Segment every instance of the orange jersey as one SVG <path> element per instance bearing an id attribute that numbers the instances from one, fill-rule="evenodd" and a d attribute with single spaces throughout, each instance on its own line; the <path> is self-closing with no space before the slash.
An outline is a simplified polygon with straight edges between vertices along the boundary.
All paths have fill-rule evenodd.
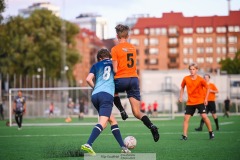
<path id="1" fill-rule="evenodd" d="M 135 77 L 138 77 L 137 73 L 136 64 L 136 56 L 137 56 L 135 47 L 131 44 L 127 42 L 123 43 L 120 43 L 112 48 L 111 52 L 113 61 L 117 61 L 118 66 L 117 67 L 117 72 L 115 76 L 115 78 Z"/>
<path id="2" fill-rule="evenodd" d="M 189 76 L 185 76 L 183 80 L 181 86 L 183 89 L 186 85 L 188 96 L 187 105 L 195 105 L 204 103 L 205 96 L 206 94 L 203 88 L 208 88 L 208 86 L 206 82 L 202 77 L 198 76 L 197 77 L 195 80 L 191 80 L 193 79 Z"/>
<path id="3" fill-rule="evenodd" d="M 215 93 L 211 92 L 209 92 L 208 99 L 208 101 L 215 101 L 215 97 L 216 99 Z M 211 90 L 218 91 L 218 90 L 214 84 L 213 83 L 209 83 L 208 86 L 209 89 Z M 205 94 L 207 91 L 207 90 L 205 87 L 204 90 Z"/>

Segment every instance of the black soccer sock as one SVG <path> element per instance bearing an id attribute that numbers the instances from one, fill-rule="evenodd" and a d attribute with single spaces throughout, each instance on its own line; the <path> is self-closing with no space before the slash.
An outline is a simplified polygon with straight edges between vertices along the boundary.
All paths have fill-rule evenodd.
<path id="1" fill-rule="evenodd" d="M 219 128 L 218 119 L 217 117 L 215 120 L 214 118 L 215 123 L 217 128 Z"/>
<path id="2" fill-rule="evenodd" d="M 202 120 L 201 118 L 200 124 L 200 128 L 203 128 L 204 122 L 203 118 Z"/>
<path id="3" fill-rule="evenodd" d="M 19 117 L 17 116 L 15 116 L 15 120 L 19 128 L 20 128 Z"/>
<path id="4" fill-rule="evenodd" d="M 120 112 L 124 111 L 124 109 L 121 103 L 119 96 L 115 96 L 114 99 L 114 103 L 116 107 L 117 107 Z"/>
<path id="5" fill-rule="evenodd" d="M 143 125 L 147 126 L 150 130 L 152 125 L 153 125 L 149 118 L 147 117 L 149 116 L 144 115 L 141 119 L 141 121 L 145 124 Z"/>

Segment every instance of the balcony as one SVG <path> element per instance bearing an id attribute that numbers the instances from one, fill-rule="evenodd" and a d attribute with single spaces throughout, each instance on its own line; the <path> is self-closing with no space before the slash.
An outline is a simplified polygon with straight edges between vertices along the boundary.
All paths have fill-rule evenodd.
<path id="1" fill-rule="evenodd" d="M 179 43 L 178 42 L 176 43 L 168 43 L 168 48 L 172 48 L 179 47 Z"/>
<path id="2" fill-rule="evenodd" d="M 178 58 L 179 57 L 179 53 L 173 53 L 175 54 L 171 53 L 168 53 L 168 57 L 171 58 Z"/>
<path id="3" fill-rule="evenodd" d="M 168 68 L 171 69 L 175 69 L 179 68 L 179 63 L 177 62 L 168 62 Z"/>

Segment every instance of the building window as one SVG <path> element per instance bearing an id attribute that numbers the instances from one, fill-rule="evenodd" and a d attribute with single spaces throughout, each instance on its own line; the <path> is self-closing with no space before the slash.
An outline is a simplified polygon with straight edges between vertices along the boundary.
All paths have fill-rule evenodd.
<path id="1" fill-rule="evenodd" d="M 176 58 L 170 58 L 170 63 L 176 63 Z"/>
<path id="2" fill-rule="evenodd" d="M 150 35 L 155 35 L 155 29 L 154 28 L 150 28 Z"/>
<path id="3" fill-rule="evenodd" d="M 235 47 L 229 47 L 229 53 L 236 53 L 237 52 L 237 48 Z"/>
<path id="4" fill-rule="evenodd" d="M 134 29 L 133 32 L 134 35 L 138 35 L 140 32 L 140 30 L 138 29 Z"/>
<path id="5" fill-rule="evenodd" d="M 212 33 L 213 32 L 213 28 L 211 27 L 206 27 L 205 30 L 206 33 Z"/>
<path id="6" fill-rule="evenodd" d="M 226 38 L 224 37 L 217 37 L 216 41 L 217 41 L 218 44 L 226 44 Z"/>
<path id="7" fill-rule="evenodd" d="M 213 58 L 211 57 L 206 57 L 206 62 L 209 63 L 213 63 Z"/>
<path id="8" fill-rule="evenodd" d="M 170 54 L 177 54 L 178 51 L 177 48 L 170 48 L 169 51 Z"/>
<path id="9" fill-rule="evenodd" d="M 226 54 L 226 47 L 217 47 L 216 50 L 217 54 Z"/>
<path id="10" fill-rule="evenodd" d="M 144 30 L 144 34 L 147 35 L 151 34 L 150 33 L 149 28 L 145 28 Z"/>
<path id="11" fill-rule="evenodd" d="M 240 30 L 240 26 L 229 26 L 228 29 L 229 32 L 239 32 Z"/>
<path id="12" fill-rule="evenodd" d="M 205 40 L 206 43 L 212 43 L 213 42 L 213 38 L 211 37 L 206 37 Z"/>
<path id="13" fill-rule="evenodd" d="M 199 43 L 204 43 L 204 38 L 202 37 L 197 37 L 196 42 Z"/>
<path id="14" fill-rule="evenodd" d="M 136 46 L 139 46 L 139 40 L 137 39 L 130 39 L 130 43 Z"/>
<path id="15" fill-rule="evenodd" d="M 221 27 L 217 27 L 216 30 L 217 33 L 226 33 L 226 27 L 222 26 Z"/>
<path id="16" fill-rule="evenodd" d="M 204 58 L 200 57 L 197 58 L 197 63 L 200 63 L 198 64 L 203 63 L 204 63 Z"/>
<path id="17" fill-rule="evenodd" d="M 202 27 L 197 27 L 196 30 L 197 33 L 204 33 L 204 28 Z"/>
<path id="18" fill-rule="evenodd" d="M 184 37 L 183 40 L 183 44 L 192 44 L 193 42 L 193 38 L 191 37 Z"/>
<path id="19" fill-rule="evenodd" d="M 193 28 L 187 27 L 189 28 L 183 28 L 183 33 L 186 34 L 192 34 L 193 32 Z"/>
<path id="20" fill-rule="evenodd" d="M 169 38 L 169 44 L 177 44 L 178 43 L 178 39 L 176 38 Z"/>
<path id="21" fill-rule="evenodd" d="M 217 64 L 218 63 L 220 62 L 222 58 L 221 57 L 217 57 L 216 60 Z"/>
<path id="22" fill-rule="evenodd" d="M 156 31 L 156 35 L 166 35 L 167 33 L 167 32 L 166 28 L 156 28 L 155 33 Z"/>
<path id="23" fill-rule="evenodd" d="M 154 65 L 158 64 L 158 59 L 150 59 L 149 64 Z"/>
<path id="24" fill-rule="evenodd" d="M 237 43 L 237 36 L 232 36 L 228 37 L 229 44 L 230 43 Z"/>
<path id="25" fill-rule="evenodd" d="M 150 38 L 150 45 L 154 45 L 152 46 L 156 45 L 155 46 L 159 44 L 159 42 L 157 38 Z"/>
<path id="26" fill-rule="evenodd" d="M 213 53 L 213 48 L 211 47 L 206 47 L 206 53 Z"/>
<path id="27" fill-rule="evenodd" d="M 149 50 L 149 54 L 159 54 L 159 52 L 158 48 L 150 48 Z"/>
<path id="28" fill-rule="evenodd" d="M 188 64 L 188 58 L 184 58 L 183 61 L 184 64 Z"/>
<path id="29" fill-rule="evenodd" d="M 201 54 L 204 53 L 204 47 L 197 47 L 197 53 Z"/>
<path id="30" fill-rule="evenodd" d="M 174 27 L 172 27 L 168 29 L 169 34 L 177 34 L 177 29 Z"/>
<path id="31" fill-rule="evenodd" d="M 183 54 L 185 55 L 189 54 L 193 54 L 193 49 L 191 48 L 183 48 Z"/>

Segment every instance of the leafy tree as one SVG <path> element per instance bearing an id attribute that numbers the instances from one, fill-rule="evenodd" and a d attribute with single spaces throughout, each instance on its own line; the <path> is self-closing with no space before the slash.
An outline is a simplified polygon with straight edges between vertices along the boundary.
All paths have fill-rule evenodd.
<path id="1" fill-rule="evenodd" d="M 0 24 L 3 19 L 3 15 L 2 17 L 1 13 L 4 12 L 6 5 L 5 6 L 5 1 L 4 0 L 0 0 Z"/>
<path id="2" fill-rule="evenodd" d="M 221 66 L 221 70 L 227 71 L 228 74 L 240 74 L 240 49 L 235 55 L 234 59 L 226 58 L 228 59 L 222 60 L 220 62 Z"/>
<path id="3" fill-rule="evenodd" d="M 37 10 L 32 13 L 30 17 L 24 18 L 19 16 L 15 17 L 9 17 L 8 21 L 1 26 L 0 35 L 0 67 L 0 72 L 5 73 L 11 74 L 32 75 L 36 74 L 38 68 L 46 68 L 46 76 L 60 79 L 63 66 L 62 67 L 63 41 L 62 26 L 63 22 L 60 18 L 53 15 L 51 11 L 45 10 Z M 64 22 L 66 30 L 66 37 L 65 41 L 66 45 L 66 50 L 65 54 L 66 60 L 66 65 L 68 65 L 69 73 L 71 73 L 73 67 L 76 63 L 80 61 L 79 55 L 76 49 L 74 48 L 75 44 L 74 37 L 79 32 L 79 28 L 75 25 L 69 22 L 65 21 Z"/>

